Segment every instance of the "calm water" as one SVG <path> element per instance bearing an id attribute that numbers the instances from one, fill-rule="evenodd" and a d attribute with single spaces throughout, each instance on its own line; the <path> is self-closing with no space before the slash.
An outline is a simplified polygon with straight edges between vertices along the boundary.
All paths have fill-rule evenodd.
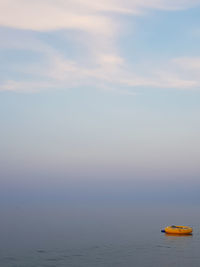
<path id="1" fill-rule="evenodd" d="M 7 267 L 56 266 L 75 266 L 79 267 L 110 266 L 153 266 L 183 266 L 200 266 L 200 215 L 198 206 L 178 206 L 133 204 L 105 204 L 81 205 L 82 204 L 67 205 L 20 205 L 13 207 L 7 205 L 1 206 L 0 235 L 0 266 Z M 192 226 L 195 233 L 191 236 L 172 236 L 166 235 L 160 232 L 163 227 L 172 224 L 183 224 Z"/>

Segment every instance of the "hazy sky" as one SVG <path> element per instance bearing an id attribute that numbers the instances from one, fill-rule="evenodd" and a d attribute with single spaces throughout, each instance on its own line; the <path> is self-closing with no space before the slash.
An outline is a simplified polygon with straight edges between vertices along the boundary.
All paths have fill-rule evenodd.
<path id="1" fill-rule="evenodd" d="M 2 179 L 10 175 L 19 177 L 29 173 L 29 179 L 34 172 L 34 178 L 37 173 L 68 175 L 65 179 L 73 176 L 100 179 L 110 176 L 114 179 L 145 177 L 144 179 L 161 179 L 166 181 L 172 177 L 178 179 L 198 179 L 200 172 L 200 18 L 200 0 L 194 0 L 29 0 L 0 0 L 0 159 Z"/>

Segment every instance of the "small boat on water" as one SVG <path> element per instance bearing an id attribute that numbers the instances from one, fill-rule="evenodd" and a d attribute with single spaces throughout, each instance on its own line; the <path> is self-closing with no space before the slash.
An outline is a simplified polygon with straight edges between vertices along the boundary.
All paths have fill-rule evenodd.
<path id="1" fill-rule="evenodd" d="M 164 230 L 161 231 L 169 234 L 177 234 L 184 235 L 191 234 L 193 230 L 191 227 L 185 226 L 179 226 L 174 225 L 166 227 Z"/>

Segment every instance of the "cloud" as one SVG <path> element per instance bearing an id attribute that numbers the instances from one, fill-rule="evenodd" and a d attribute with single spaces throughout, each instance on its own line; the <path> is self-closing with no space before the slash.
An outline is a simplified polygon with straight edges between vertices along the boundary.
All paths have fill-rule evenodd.
<path id="1" fill-rule="evenodd" d="M 92 33 L 111 34 L 112 30 L 112 22 L 109 17 L 102 14 L 98 15 L 92 5 L 89 6 L 80 1 L 76 0 L 72 1 L 52 0 L 41 0 L 43 1 L 36 0 L 32 1 L 20 0 L 0 0 L 0 25 L 10 27 L 27 30 L 44 31 L 56 30 L 61 29 L 70 29 L 81 30 Z"/>
<path id="2" fill-rule="evenodd" d="M 57 55 L 49 54 L 50 59 L 46 67 L 31 67 L 21 70 L 16 67 L 16 72 L 18 71 L 26 73 L 33 73 L 37 78 L 32 81 L 20 81 L 10 80 L 0 84 L 0 91 L 11 91 L 25 93 L 36 93 L 43 90 L 64 90 L 82 86 L 98 87 L 102 89 L 110 90 L 114 90 L 120 93 L 135 95 L 135 88 L 161 88 L 165 89 L 172 88 L 182 90 L 188 90 L 200 88 L 200 78 L 194 77 L 189 73 L 185 74 L 182 70 L 181 67 L 177 69 L 177 61 L 181 61 L 185 59 L 175 59 L 170 62 L 168 68 L 161 70 L 152 69 L 146 76 L 132 71 L 131 68 L 127 68 L 125 62 L 120 58 L 106 55 L 101 58 L 101 64 L 92 68 L 81 66 L 74 61 L 64 60 L 61 56 Z M 172 71 L 176 68 L 176 72 Z"/>
<path id="3" fill-rule="evenodd" d="M 160 9 L 173 10 L 186 8 L 194 5 L 199 4 L 199 0 L 124 0 L 123 2 L 120 0 L 102 0 L 98 2 L 91 0 L 29 0 L 31 1 L 23 0 L 0 0 L 0 24 L 4 26 L 14 27 L 23 29 L 40 30 L 52 30 L 66 28 L 70 28 L 91 31 L 98 31 L 107 33 L 110 29 L 106 28 L 110 22 L 109 17 L 103 12 L 108 12 L 125 14 L 137 14 L 141 13 L 143 9 L 153 8 L 154 9 Z"/>
<path id="4" fill-rule="evenodd" d="M 44 88 L 54 88 L 55 86 L 56 85 L 51 83 L 45 82 L 21 82 L 10 80 L 9 80 L 4 83 L 1 83 L 0 86 L 0 91 L 20 92 L 22 93 L 27 92 L 25 93 L 29 92 L 33 93 L 37 92 L 41 90 L 44 90 Z"/>
<path id="5" fill-rule="evenodd" d="M 103 0 L 99 1 L 89 0 L 13 0 L 0 0 L 0 25 L 3 26 L 16 28 L 20 29 L 40 31 L 48 31 L 62 29 L 71 29 L 80 30 L 95 34 L 100 34 L 111 35 L 116 29 L 116 22 L 110 14 L 141 14 L 146 9 L 153 9 L 176 10 L 191 7 L 200 3 L 199 0 L 124 0 L 123 2 L 120 0 Z"/>
<path id="6" fill-rule="evenodd" d="M 194 0 L 123 0 L 102 0 L 98 2 L 93 0 L 13 0 L 0 0 L 0 26 L 16 29 L 9 35 L 9 30 L 5 28 L 4 36 L 1 36 L 0 49 L 6 48 L 33 51 L 41 55 L 40 62 L 28 62 L 25 67 L 18 64 L 12 64 L 12 70 L 17 73 L 21 80 L 9 79 L 2 82 L 0 90 L 17 91 L 28 91 L 32 92 L 47 89 L 68 88 L 87 85 L 105 88 L 122 87 L 132 88 L 137 87 L 183 88 L 192 88 L 198 86 L 199 80 L 193 75 L 184 77 L 184 65 L 190 65 L 190 70 L 194 70 L 199 63 L 186 58 L 172 60 L 169 64 L 169 68 L 161 68 L 158 72 L 154 63 L 155 69 L 146 69 L 147 75 L 141 73 L 129 65 L 121 55 L 118 45 L 118 41 L 126 26 L 121 18 L 125 15 L 128 16 L 137 16 L 142 15 L 150 9 L 171 10 L 183 9 L 199 4 L 200 1 Z M 36 33 L 38 32 L 42 34 L 46 32 L 61 31 L 62 29 L 63 43 L 67 45 L 67 38 L 72 40 L 75 45 L 78 44 L 84 48 L 82 54 L 78 57 L 68 58 L 63 52 L 37 37 Z M 32 75 L 32 80 L 25 77 Z M 176 68 L 176 72 L 170 70 Z"/>
<path id="7" fill-rule="evenodd" d="M 172 61 L 176 64 L 182 69 L 189 71 L 197 71 L 199 75 L 200 67 L 200 58 L 196 57 L 195 58 L 193 57 L 183 57 L 181 58 L 177 58 Z"/>

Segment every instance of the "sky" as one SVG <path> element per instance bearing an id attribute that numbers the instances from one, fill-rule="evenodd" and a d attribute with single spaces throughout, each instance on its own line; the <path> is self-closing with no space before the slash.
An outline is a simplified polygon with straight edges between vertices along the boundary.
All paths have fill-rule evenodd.
<path id="1" fill-rule="evenodd" d="M 2 192 L 27 191 L 30 196 L 31 188 L 50 188 L 49 192 L 59 191 L 64 186 L 77 189 L 77 194 L 88 185 L 97 191 L 99 187 L 104 192 L 111 192 L 115 182 L 117 192 L 126 185 L 137 186 L 142 190 L 142 184 L 146 184 L 145 192 L 156 184 L 160 189 L 163 185 L 176 184 L 177 189 L 182 181 L 186 186 L 183 191 L 189 186 L 191 194 L 199 186 L 200 128 L 200 0 L 103 0 L 99 1 L 89 0 L 0 0 L 0 166 Z M 107 182 L 110 189 L 105 191 Z"/>

